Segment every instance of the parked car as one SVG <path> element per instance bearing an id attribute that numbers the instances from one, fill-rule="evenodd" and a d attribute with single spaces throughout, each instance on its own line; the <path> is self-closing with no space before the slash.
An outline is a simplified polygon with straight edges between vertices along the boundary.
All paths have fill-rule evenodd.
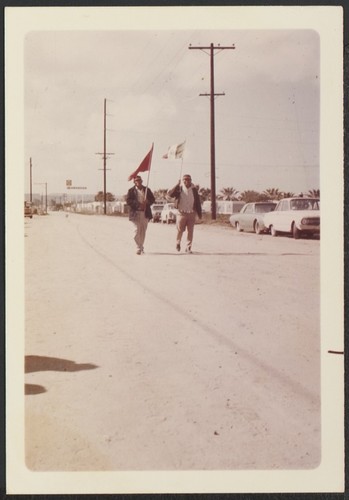
<path id="1" fill-rule="evenodd" d="M 232 226 L 236 228 L 238 232 L 239 231 L 249 231 L 257 233 L 255 234 L 260 234 L 268 231 L 264 224 L 264 216 L 267 212 L 271 212 L 275 209 L 277 202 L 251 202 L 253 203 L 248 203 L 236 214 L 231 215 L 229 219 Z"/>
<path id="2" fill-rule="evenodd" d="M 154 204 L 151 206 L 152 216 L 152 220 L 155 224 L 155 222 L 160 222 L 161 220 L 161 213 L 164 207 L 164 205 L 162 204 Z"/>
<path id="3" fill-rule="evenodd" d="M 301 197 L 284 198 L 279 201 L 274 211 L 265 215 L 264 219 L 264 223 L 270 232 L 272 236 L 277 236 L 278 233 L 291 233 L 294 238 L 298 239 L 304 234 L 308 234 L 312 235 L 320 233 L 320 202 L 319 198 Z"/>
<path id="4" fill-rule="evenodd" d="M 168 224 L 172 222 L 175 223 L 176 221 L 176 216 L 178 212 L 179 211 L 175 208 L 174 203 L 168 203 L 166 204 L 165 204 L 161 213 L 161 221 L 162 223 L 166 223 Z"/>
<path id="5" fill-rule="evenodd" d="M 32 204 L 29 202 L 24 202 L 24 216 L 32 218 L 33 216 Z"/>

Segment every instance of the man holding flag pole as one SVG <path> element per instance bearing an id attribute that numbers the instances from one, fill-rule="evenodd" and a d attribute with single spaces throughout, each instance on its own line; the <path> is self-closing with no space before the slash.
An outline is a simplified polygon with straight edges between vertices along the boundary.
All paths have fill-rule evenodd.
<path id="1" fill-rule="evenodd" d="M 150 170 L 154 144 L 152 144 L 152 147 L 137 169 L 131 174 L 128 179 L 129 181 L 134 180 L 134 186 L 128 190 L 126 197 L 126 202 L 129 207 L 129 220 L 133 222 L 135 226 L 135 233 L 134 238 L 137 248 L 136 254 L 141 255 L 144 251 L 144 244 L 148 222 L 152 217 L 151 206 L 155 201 L 154 195 L 148 186 L 149 182 Z M 148 171 L 147 182 L 146 188 L 143 184 L 142 178 L 140 177 L 139 172 L 145 172 Z"/>
<path id="2" fill-rule="evenodd" d="M 187 228 L 187 240 L 185 252 L 192 253 L 192 246 L 195 220 L 197 216 L 201 219 L 202 213 L 200 198 L 197 189 L 192 183 L 190 174 L 183 175 L 183 182 L 179 181 L 172 189 L 168 190 L 168 196 L 175 199 L 175 206 L 178 210 L 178 214 L 176 220 L 177 229 L 176 246 L 177 251 L 181 251 L 181 240 L 184 232 Z M 180 180 L 182 174 L 183 155 L 185 143 L 185 140 L 182 144 L 171 146 L 166 154 L 162 158 L 170 159 L 182 158 L 180 173 Z"/>

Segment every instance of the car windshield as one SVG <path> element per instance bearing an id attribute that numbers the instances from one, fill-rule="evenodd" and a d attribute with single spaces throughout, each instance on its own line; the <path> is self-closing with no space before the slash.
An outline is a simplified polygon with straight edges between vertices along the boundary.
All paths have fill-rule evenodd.
<path id="1" fill-rule="evenodd" d="M 294 199 L 296 200 L 291 200 L 290 205 L 291 210 L 319 210 L 320 208 L 319 200 L 317 199 Z"/>
<path id="2" fill-rule="evenodd" d="M 264 213 L 273 211 L 275 208 L 275 203 L 265 203 L 261 204 L 255 205 L 255 211 L 258 213 Z"/>

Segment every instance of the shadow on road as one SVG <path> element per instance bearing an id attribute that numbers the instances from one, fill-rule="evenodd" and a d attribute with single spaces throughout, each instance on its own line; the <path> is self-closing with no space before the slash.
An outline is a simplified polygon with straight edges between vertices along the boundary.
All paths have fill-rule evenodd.
<path id="1" fill-rule="evenodd" d="M 25 395 L 34 395 L 43 393 L 48 391 L 43 386 L 34 384 L 25 384 Z"/>
<path id="2" fill-rule="evenodd" d="M 29 373 L 41 371 L 63 371 L 72 372 L 84 370 L 89 370 L 97 368 L 99 366 L 89 363 L 84 363 L 78 364 L 73 361 L 69 360 L 51 357 L 41 356 L 29 355 L 25 357 L 25 373 Z"/>

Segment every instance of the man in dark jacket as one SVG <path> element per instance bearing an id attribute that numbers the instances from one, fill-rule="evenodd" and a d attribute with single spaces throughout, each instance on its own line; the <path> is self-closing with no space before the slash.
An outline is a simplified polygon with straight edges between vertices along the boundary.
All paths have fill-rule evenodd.
<path id="1" fill-rule="evenodd" d="M 176 224 L 177 222 L 177 230 L 176 247 L 177 251 L 180 251 L 183 232 L 187 229 L 187 237 L 186 252 L 191 253 L 195 220 L 197 216 L 201 219 L 202 214 L 200 198 L 196 187 L 192 184 L 190 174 L 183 175 L 183 184 L 179 181 L 176 186 L 168 191 L 168 196 L 175 199 L 175 206 L 178 210 Z"/>
<path id="2" fill-rule="evenodd" d="M 155 201 L 154 196 L 150 189 L 143 186 L 141 177 L 138 174 L 134 179 L 134 186 L 127 191 L 126 202 L 129 207 L 129 220 L 133 222 L 135 226 L 135 234 L 134 239 L 137 246 L 137 255 L 144 253 L 144 244 L 148 222 L 152 217 L 151 206 Z"/>

